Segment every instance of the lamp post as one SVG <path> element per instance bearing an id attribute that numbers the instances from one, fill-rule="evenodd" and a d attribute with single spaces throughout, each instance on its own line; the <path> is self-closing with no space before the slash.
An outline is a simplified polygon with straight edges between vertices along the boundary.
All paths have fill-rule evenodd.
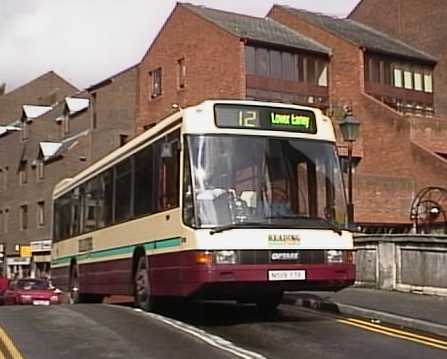
<path id="1" fill-rule="evenodd" d="M 354 221 L 354 210 L 352 190 L 352 161 L 353 143 L 357 140 L 359 132 L 360 122 L 354 118 L 351 108 L 348 108 L 345 114 L 343 120 L 339 124 L 340 129 L 342 133 L 343 139 L 348 145 L 348 209 L 348 225 L 352 228 Z"/>

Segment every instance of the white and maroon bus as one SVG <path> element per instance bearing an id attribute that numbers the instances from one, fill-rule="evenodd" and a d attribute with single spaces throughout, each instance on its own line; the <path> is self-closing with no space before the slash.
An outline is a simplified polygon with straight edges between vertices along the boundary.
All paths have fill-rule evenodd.
<path id="1" fill-rule="evenodd" d="M 180 110 L 74 177 L 61 182 L 54 190 L 54 233 L 51 274 L 54 284 L 69 291 L 74 302 L 102 300 L 106 295 L 133 294 L 136 305 L 150 311 L 155 302 L 167 297 L 186 297 L 196 299 L 226 299 L 256 303 L 262 310 L 274 309 L 279 303 L 284 291 L 317 290 L 338 290 L 353 284 L 355 273 L 352 257 L 353 243 L 352 234 L 346 230 L 347 212 L 342 178 L 331 120 L 314 108 L 275 103 L 225 100 L 204 102 L 199 105 Z"/>

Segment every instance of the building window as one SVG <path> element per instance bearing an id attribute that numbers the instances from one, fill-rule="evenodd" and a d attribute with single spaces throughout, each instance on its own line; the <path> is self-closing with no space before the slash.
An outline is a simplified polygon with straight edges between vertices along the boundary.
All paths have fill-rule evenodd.
<path id="1" fill-rule="evenodd" d="M 415 72 L 414 75 L 414 89 L 417 91 L 421 91 L 423 90 L 422 75 L 421 73 Z"/>
<path id="2" fill-rule="evenodd" d="M 93 112 L 92 119 L 92 128 L 95 129 L 97 128 L 97 111 L 96 107 L 97 103 L 97 94 L 96 92 L 91 94 L 92 102 L 92 114 Z"/>
<path id="3" fill-rule="evenodd" d="M 5 209 L 3 212 L 4 223 L 3 226 L 3 231 L 5 234 L 8 233 L 9 214 L 9 209 Z"/>
<path id="4" fill-rule="evenodd" d="M 393 75 L 393 82 L 395 87 L 402 88 L 403 84 L 402 79 L 402 70 L 397 68 L 394 68 Z"/>
<path id="5" fill-rule="evenodd" d="M 1 236 L 4 232 L 4 219 L 3 210 L 0 210 L 0 234 Z"/>
<path id="6" fill-rule="evenodd" d="M 45 202 L 43 201 L 39 201 L 37 204 L 37 222 L 39 227 L 41 227 L 45 225 Z"/>
<path id="7" fill-rule="evenodd" d="M 287 52 L 264 48 L 249 46 L 245 46 L 245 61 L 246 73 L 261 76 L 269 77 L 289 81 L 293 81 L 306 82 L 313 85 L 328 87 L 328 63 L 326 59 L 315 57 L 302 55 L 295 53 Z"/>
<path id="8" fill-rule="evenodd" d="M 281 52 L 272 50 L 270 52 L 270 76 L 274 78 L 281 79 L 283 74 L 282 71 L 282 59 Z"/>
<path id="9" fill-rule="evenodd" d="M 66 114 L 64 115 L 63 126 L 63 135 L 65 136 L 69 134 L 70 132 L 70 119 L 68 114 Z"/>
<path id="10" fill-rule="evenodd" d="M 2 189 L 7 190 L 8 178 L 8 169 L 9 169 L 8 167 L 4 167 L 3 170 L 3 181 L 0 185 L 3 185 Z"/>
<path id="11" fill-rule="evenodd" d="M 120 134 L 120 147 L 124 146 L 128 141 L 128 138 L 129 136 L 125 134 Z"/>
<path id="12" fill-rule="evenodd" d="M 380 83 L 381 72 L 380 71 L 380 62 L 379 60 L 374 58 L 370 58 L 368 63 L 369 77 L 369 81 L 375 83 Z"/>
<path id="13" fill-rule="evenodd" d="M 270 74 L 270 64 L 269 53 L 267 49 L 261 48 L 256 48 L 255 57 L 256 55 L 255 64 L 256 74 L 262 76 L 269 76 Z"/>
<path id="14" fill-rule="evenodd" d="M 22 141 L 24 141 L 28 140 L 29 136 L 29 126 L 26 122 L 26 120 L 22 122 L 22 126 L 21 137 Z"/>
<path id="15" fill-rule="evenodd" d="M 150 80 L 150 94 L 151 98 L 155 98 L 161 96 L 162 90 L 162 72 L 161 67 L 157 69 L 149 72 Z"/>
<path id="16" fill-rule="evenodd" d="M 317 63 L 317 84 L 318 86 L 327 87 L 328 85 L 328 81 L 327 64 L 324 62 L 320 60 Z"/>
<path id="17" fill-rule="evenodd" d="M 305 57 L 301 55 L 300 54 L 297 58 L 297 63 L 298 77 L 298 81 L 300 82 L 304 82 L 305 80 L 305 72 L 306 62 L 307 62 Z"/>
<path id="18" fill-rule="evenodd" d="M 182 89 L 185 88 L 186 72 L 186 67 L 185 60 L 186 59 L 182 58 L 177 61 L 177 81 L 178 89 Z"/>
<path id="19" fill-rule="evenodd" d="M 432 93 L 433 92 L 432 81 L 432 75 L 431 73 L 427 73 L 425 74 L 424 75 L 424 91 L 428 93 Z"/>
<path id="20" fill-rule="evenodd" d="M 245 49 L 245 68 L 246 74 L 256 74 L 255 59 L 255 48 L 251 46 L 246 46 Z"/>
<path id="21" fill-rule="evenodd" d="M 405 70 L 404 73 L 404 88 L 409 90 L 413 89 L 413 79 L 412 72 L 408 70 Z"/>
<path id="22" fill-rule="evenodd" d="M 19 168 L 19 181 L 20 185 L 22 185 L 26 184 L 28 179 L 27 172 L 27 162 L 26 160 L 22 160 L 20 163 Z"/>
<path id="23" fill-rule="evenodd" d="M 20 206 L 20 229 L 22 230 L 26 230 L 28 227 L 28 207 L 27 205 L 24 205 Z"/>
<path id="24" fill-rule="evenodd" d="M 297 67 L 297 55 L 291 53 L 283 52 L 282 55 L 282 78 L 285 80 L 292 81 L 296 81 L 298 80 L 297 75 L 298 68 Z"/>
<path id="25" fill-rule="evenodd" d="M 44 178 L 44 161 L 41 159 L 37 161 L 36 169 L 37 179 L 39 180 L 43 180 Z"/>

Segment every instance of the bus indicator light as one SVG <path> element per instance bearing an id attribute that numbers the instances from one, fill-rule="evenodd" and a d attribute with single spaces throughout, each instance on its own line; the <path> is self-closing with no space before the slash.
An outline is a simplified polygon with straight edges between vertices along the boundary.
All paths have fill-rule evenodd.
<path id="1" fill-rule="evenodd" d="M 213 261 L 213 257 L 211 252 L 207 251 L 200 251 L 196 253 L 196 255 L 195 259 L 197 264 L 206 265 L 211 265 Z"/>

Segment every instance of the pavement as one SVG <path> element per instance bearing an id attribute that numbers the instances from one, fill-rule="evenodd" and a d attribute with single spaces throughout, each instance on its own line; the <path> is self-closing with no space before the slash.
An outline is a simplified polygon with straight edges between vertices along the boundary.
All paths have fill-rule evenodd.
<path id="1" fill-rule="evenodd" d="M 290 292 L 285 294 L 284 304 L 290 304 L 351 316 L 358 316 L 369 319 L 374 322 L 384 322 L 403 327 L 447 337 L 447 297 L 373 289 L 350 287 L 338 292 Z"/>

